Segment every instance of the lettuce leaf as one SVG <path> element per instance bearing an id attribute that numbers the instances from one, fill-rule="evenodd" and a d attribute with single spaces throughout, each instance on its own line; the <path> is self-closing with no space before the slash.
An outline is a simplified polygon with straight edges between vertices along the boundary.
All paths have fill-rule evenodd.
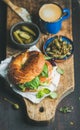
<path id="1" fill-rule="evenodd" d="M 43 70 L 40 75 L 41 76 L 48 77 L 48 67 L 46 63 L 43 68 Z"/>
<path id="2" fill-rule="evenodd" d="M 19 88 L 23 91 L 24 89 L 24 92 L 26 88 L 33 89 L 37 89 L 40 83 L 39 77 L 35 77 L 32 81 L 28 82 L 24 83 L 26 84 L 19 85 Z"/>

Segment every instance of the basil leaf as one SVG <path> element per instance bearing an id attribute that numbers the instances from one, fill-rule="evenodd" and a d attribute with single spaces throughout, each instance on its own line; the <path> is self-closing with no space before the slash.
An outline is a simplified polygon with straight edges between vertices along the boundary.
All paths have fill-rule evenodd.
<path id="1" fill-rule="evenodd" d="M 49 96 L 54 99 L 58 97 L 56 96 L 58 96 L 56 92 L 51 92 Z"/>
<path id="2" fill-rule="evenodd" d="M 37 98 L 42 98 L 45 94 L 41 89 L 36 95 Z"/>
<path id="3" fill-rule="evenodd" d="M 57 70 L 58 73 L 62 75 L 64 74 L 64 70 L 62 68 L 58 67 Z"/>
<path id="4" fill-rule="evenodd" d="M 45 88 L 43 89 L 42 89 L 39 91 L 38 92 L 36 95 L 37 98 L 42 98 L 45 94 L 49 94 L 51 91 L 49 89 Z"/>
<path id="5" fill-rule="evenodd" d="M 45 94 L 49 94 L 51 92 L 48 88 L 44 88 L 43 91 Z"/>

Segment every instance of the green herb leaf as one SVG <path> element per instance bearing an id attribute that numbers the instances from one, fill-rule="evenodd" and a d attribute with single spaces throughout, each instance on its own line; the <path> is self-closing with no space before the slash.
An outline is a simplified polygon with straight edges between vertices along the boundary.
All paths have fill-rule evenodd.
<path id="1" fill-rule="evenodd" d="M 58 96 L 56 92 L 51 92 L 49 96 L 54 99 L 56 99 Z"/>
<path id="2" fill-rule="evenodd" d="M 49 94 L 50 92 L 50 90 L 48 88 L 44 88 L 43 91 L 45 94 Z"/>
<path id="3" fill-rule="evenodd" d="M 58 67 L 57 70 L 58 73 L 62 75 L 64 74 L 64 70 L 62 68 Z"/>
<path id="4" fill-rule="evenodd" d="M 65 106 L 64 107 L 60 107 L 59 111 L 63 113 L 68 113 L 72 112 L 73 108 L 73 106 L 69 107 Z"/>
<path id="5" fill-rule="evenodd" d="M 36 95 L 37 98 L 42 98 L 45 94 L 49 94 L 50 92 L 50 90 L 46 88 L 42 89 L 39 91 L 38 92 Z"/>
<path id="6" fill-rule="evenodd" d="M 36 95 L 37 98 L 42 98 L 43 97 L 45 93 L 43 91 L 39 91 Z"/>

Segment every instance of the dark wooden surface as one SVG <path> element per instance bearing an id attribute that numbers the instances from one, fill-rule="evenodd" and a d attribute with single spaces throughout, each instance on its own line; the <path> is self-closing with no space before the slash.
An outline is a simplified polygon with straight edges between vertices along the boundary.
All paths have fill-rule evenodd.
<path id="1" fill-rule="evenodd" d="M 80 99 L 79 101 L 80 93 L 80 56 L 80 8 L 77 2 L 77 0 L 72 0 L 72 4 L 73 8 L 72 7 L 73 12 L 72 16 L 73 16 L 72 20 L 73 26 L 73 32 L 74 50 L 74 62 L 75 80 L 75 91 L 71 94 L 62 100 L 58 106 L 56 112 L 55 120 L 51 122 L 48 125 L 44 124 L 32 124 L 26 117 L 25 106 L 21 98 L 22 97 L 18 97 L 9 89 L 8 91 L 8 86 L 0 76 L 0 130 L 27 130 L 65 130 L 79 130 L 80 128 Z M 6 35 L 6 29 L 5 31 L 6 23 L 6 7 L 1 1 L 0 4 L 0 60 L 5 59 Z M 58 109 L 62 106 L 73 106 L 74 108 L 72 112 L 71 113 L 63 114 L 58 111 Z M 3 98 L 5 97 L 9 98 L 8 99 L 13 101 L 19 103 L 20 107 L 20 109 L 18 110 L 14 110 L 9 103 L 4 101 Z M 70 121 L 74 123 L 71 125 Z"/>
<path id="2" fill-rule="evenodd" d="M 70 58 L 72 59 L 66 61 L 66 62 L 58 64 L 65 72 L 65 74 L 61 77 L 57 91 L 58 95 L 58 98 L 55 100 L 49 98 L 45 98 L 43 101 L 36 105 L 37 104 L 34 104 L 25 98 L 24 98 L 26 106 L 26 111 L 29 118 L 36 121 L 43 121 L 50 122 L 50 120 L 55 118 L 55 114 L 56 108 L 61 99 L 72 92 L 74 89 L 74 57 Z M 26 2 L 26 0 L 22 1 L 18 0 L 12 0 L 12 2 L 16 5 L 21 6 L 25 8 L 30 12 L 31 16 L 33 15 L 31 14 L 35 14 L 35 18 L 34 16 L 33 19 L 36 18 L 36 20 L 35 21 L 31 20 L 35 23 L 40 27 L 38 23 L 39 23 L 38 12 L 41 5 L 50 2 L 48 3 L 52 3 L 53 1 L 51 0 L 45 1 L 47 0 L 41 0 L 35 1 L 37 0 L 31 0 Z M 8 6 L 7 11 L 7 28 L 7 46 L 6 53 L 7 57 L 11 57 L 9 56 L 14 55 L 19 52 L 23 50 L 20 50 L 12 46 L 11 45 L 12 41 L 11 43 L 9 32 L 9 31 L 12 25 L 18 22 L 18 21 L 22 21 L 22 19 L 20 19 Z M 63 21 L 61 30 L 56 34 L 58 35 L 62 35 L 66 36 L 71 39 L 72 39 L 72 9 L 71 4 L 72 6 L 71 0 L 62 0 L 64 1 L 58 0 L 54 0 L 54 1 L 55 2 L 61 6 L 63 8 L 69 8 L 70 10 L 70 18 Z M 46 40 L 52 36 L 54 36 L 54 34 L 48 34 L 41 33 L 41 36 L 37 44 L 38 48 L 41 50 L 42 46 Z M 40 108 L 43 107 L 44 111 L 42 112 L 40 112 Z M 69 76 L 71 77 L 67 78 L 69 74 Z M 43 27 L 42 29 L 44 30 Z M 37 4 L 37 8 L 36 6 Z M 70 65 L 67 65 L 68 64 Z"/>

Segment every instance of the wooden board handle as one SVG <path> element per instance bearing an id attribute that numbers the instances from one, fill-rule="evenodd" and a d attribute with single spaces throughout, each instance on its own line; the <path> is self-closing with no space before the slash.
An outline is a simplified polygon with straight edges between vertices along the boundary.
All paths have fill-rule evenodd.
<path id="1" fill-rule="evenodd" d="M 46 123 L 54 119 L 55 119 L 55 117 L 56 109 L 59 103 L 63 98 L 69 94 L 74 91 L 74 86 L 73 86 L 71 87 L 67 90 L 64 91 L 60 96 L 60 97 L 54 100 L 54 99 L 47 98 L 43 100 L 43 101 L 38 104 L 34 104 L 29 101 L 25 98 L 24 97 L 24 101 L 26 106 L 26 111 L 28 115 L 29 119 L 33 120 L 31 121 L 37 121 L 35 122 L 42 121 L 44 122 L 45 120 Z"/>
<path id="2" fill-rule="evenodd" d="M 34 104 L 32 103 L 28 100 L 24 98 L 25 103 L 26 107 L 26 111 L 28 115 L 29 118 L 34 121 L 43 121 L 48 122 L 55 118 L 55 115 L 57 106 L 62 99 L 69 94 L 74 91 L 74 83 L 75 85 L 74 80 L 74 64 L 73 55 L 72 57 L 63 63 L 60 63 L 59 65 L 64 71 L 64 75 L 61 76 L 59 84 L 57 91 L 58 97 L 56 99 L 52 99 L 48 97 L 47 97 L 38 104 Z"/>

